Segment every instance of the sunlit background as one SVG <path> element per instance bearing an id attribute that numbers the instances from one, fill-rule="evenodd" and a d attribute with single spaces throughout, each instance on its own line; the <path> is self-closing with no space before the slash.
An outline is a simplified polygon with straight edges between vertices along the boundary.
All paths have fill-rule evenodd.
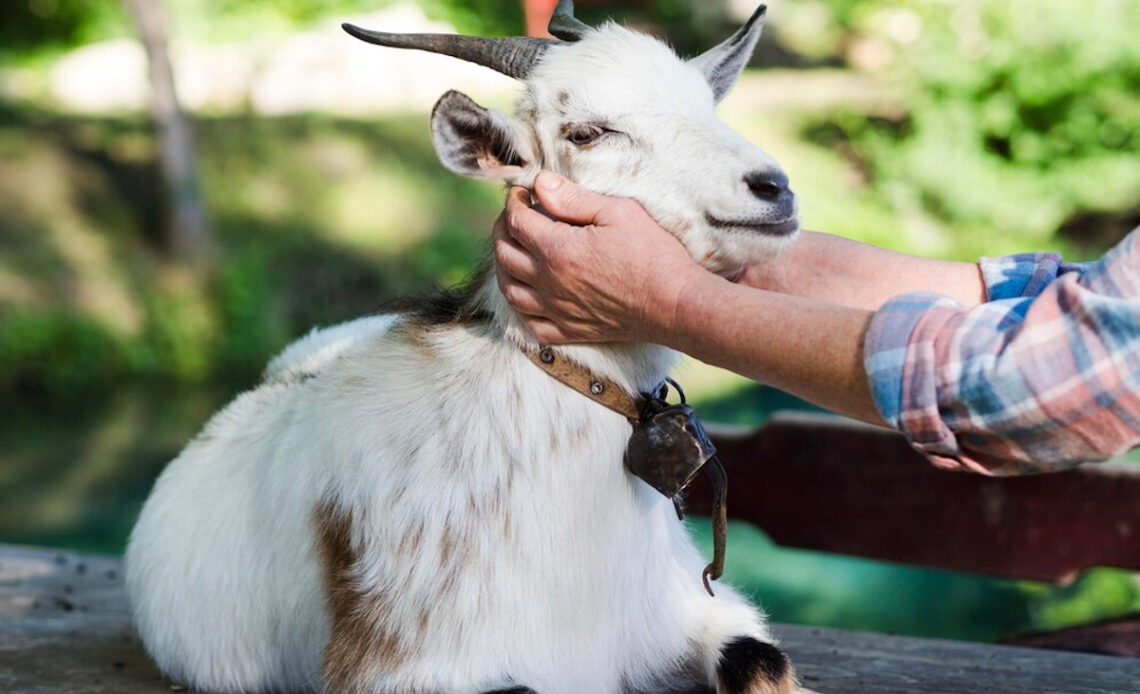
<path id="1" fill-rule="evenodd" d="M 254 382 L 268 357 L 311 327 L 365 314 L 384 299 L 462 280 L 482 256 L 504 192 L 498 185 L 465 181 L 443 170 L 431 147 L 427 125 L 430 106 L 447 88 L 461 88 L 486 104 L 509 109 L 518 85 L 490 71 L 437 56 L 364 46 L 338 29 L 343 19 L 393 31 L 455 31 L 493 35 L 521 34 L 525 29 L 522 0 L 164 0 L 5 0 L 0 9 L 0 540 L 119 553 L 154 477 L 217 407 Z M 1095 257 L 1140 222 L 1140 4 L 1134 0 L 769 0 L 769 25 L 751 68 L 720 109 L 725 120 L 779 159 L 791 175 L 807 226 L 906 251 L 959 260 L 1024 250 L 1058 249 L 1074 259 Z M 1079 623 L 1140 609 L 1140 580 L 1124 571 L 1096 570 L 1063 589 L 773 548 L 761 533 L 738 524 L 731 529 L 729 577 L 764 603 L 774 620 L 972 639 Z M 610 16 L 664 36 L 683 53 L 697 53 L 727 35 L 754 9 L 752 0 L 581 1 L 578 16 L 593 23 Z M 163 6 L 173 80 L 193 133 L 196 185 L 166 187 L 152 114 L 151 81 L 135 17 Z M 697 363 L 679 374 L 707 418 L 756 426 L 775 408 L 802 406 L 790 398 Z M 169 220 L 185 204 L 201 210 L 203 222 L 183 237 Z M 706 522 L 691 526 L 705 543 Z"/>

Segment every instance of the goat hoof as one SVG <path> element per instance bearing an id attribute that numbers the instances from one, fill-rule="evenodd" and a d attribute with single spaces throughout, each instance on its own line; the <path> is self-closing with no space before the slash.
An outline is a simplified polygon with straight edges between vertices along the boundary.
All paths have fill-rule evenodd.
<path id="1" fill-rule="evenodd" d="M 738 637 L 722 648 L 717 668 L 718 694 L 794 694 L 798 691 L 794 670 L 786 654 L 777 646 L 749 637 Z"/>

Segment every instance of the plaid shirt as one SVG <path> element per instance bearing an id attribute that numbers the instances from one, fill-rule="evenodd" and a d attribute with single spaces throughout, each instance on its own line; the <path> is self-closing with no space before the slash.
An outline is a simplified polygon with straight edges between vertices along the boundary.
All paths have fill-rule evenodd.
<path id="1" fill-rule="evenodd" d="M 994 475 L 1010 475 L 1066 469 L 1081 462 L 1108 459 L 1140 444 L 1140 232 L 1138 228 L 1101 260 L 1086 264 L 1064 264 L 1056 253 L 1037 253 L 982 259 L 979 263 L 987 290 L 988 302 L 967 309 L 947 297 L 929 294 L 907 294 L 890 300 L 875 314 L 865 341 L 865 363 L 874 399 L 881 415 L 936 465 Z"/>

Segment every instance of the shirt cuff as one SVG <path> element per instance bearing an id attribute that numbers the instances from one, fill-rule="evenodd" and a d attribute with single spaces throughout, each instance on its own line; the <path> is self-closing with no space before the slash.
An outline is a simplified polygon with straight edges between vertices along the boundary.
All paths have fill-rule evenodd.
<path id="1" fill-rule="evenodd" d="M 986 290 L 987 301 L 1034 296 L 1039 294 L 1063 272 L 1078 268 L 1065 264 L 1059 254 L 1048 252 L 1019 253 L 1001 257 L 982 257 L 978 263 Z"/>
<path id="2" fill-rule="evenodd" d="M 874 403 L 883 420 L 903 435 L 911 446 L 937 467 L 954 470 L 965 470 L 991 476 L 1019 475 L 1041 470 L 1036 467 L 992 456 L 982 451 L 965 450 L 958 434 L 947 426 L 939 401 L 940 384 L 937 379 L 946 377 L 938 367 L 935 337 L 960 329 L 966 314 L 962 306 L 949 297 L 934 294 L 912 293 L 891 299 L 873 316 L 864 340 L 864 365 Z"/>
<path id="3" fill-rule="evenodd" d="M 912 293 L 895 297 L 882 306 L 873 316 L 864 340 L 864 366 L 868 376 L 871 394 L 878 412 L 887 423 L 904 434 L 915 449 L 928 456 L 953 457 L 958 453 L 958 443 L 955 436 L 944 424 L 938 412 L 934 384 L 905 383 L 904 378 L 934 378 L 934 369 L 921 367 L 934 361 L 933 344 L 929 342 L 912 343 L 912 336 L 920 321 L 928 328 L 932 322 L 945 322 L 960 312 L 961 305 L 949 297 L 924 293 Z M 903 400 L 906 393 L 928 393 L 931 397 L 921 398 L 922 402 L 910 402 Z"/>

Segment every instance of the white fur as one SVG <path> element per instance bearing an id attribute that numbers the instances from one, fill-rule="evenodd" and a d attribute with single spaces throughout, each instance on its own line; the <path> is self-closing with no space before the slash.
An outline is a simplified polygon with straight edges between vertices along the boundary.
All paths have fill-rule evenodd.
<path id="1" fill-rule="evenodd" d="M 368 694 L 410 693 L 471 694 L 522 684 L 545 694 L 666 691 L 679 667 L 696 665 L 712 687 L 721 646 L 741 635 L 771 642 L 762 614 L 721 583 L 714 599 L 700 585 L 706 559 L 696 550 L 668 500 L 625 471 L 621 458 L 631 430 L 626 420 L 546 376 L 519 349 L 536 347 L 489 279 L 480 296 L 493 321 L 419 331 L 400 316 L 371 317 L 311 333 L 270 362 L 263 383 L 219 412 L 161 475 L 131 537 L 127 553 L 127 583 L 136 625 L 147 648 L 162 669 L 176 681 L 210 692 L 314 692 L 322 690 L 322 654 L 332 627 L 313 510 L 329 502 L 352 519 L 356 587 L 389 596 L 383 612 L 367 615 L 400 639 L 399 667 L 366 666 L 361 674 Z M 636 197 L 709 268 L 727 273 L 775 253 L 788 241 L 708 228 L 703 211 L 753 216 L 764 213 L 738 181 L 745 171 L 775 163 L 716 120 L 711 92 L 699 73 L 657 41 L 609 25 L 578 44 L 553 49 L 528 81 L 516 126 L 531 135 L 531 166 L 557 168 L 594 190 Z M 660 383 L 676 356 L 670 350 L 645 344 L 563 348 L 560 352 L 635 392 Z M 558 112 L 559 93 L 583 117 L 605 116 L 628 133 L 628 138 L 574 153 L 557 135 L 567 114 Z M 413 554 L 400 544 L 416 534 L 421 538 Z"/>
<path id="2" fill-rule="evenodd" d="M 729 276 L 746 266 L 771 259 L 794 241 L 795 234 L 766 238 L 751 230 L 712 228 L 705 219 L 706 212 L 722 218 L 774 223 L 787 219 L 783 212 L 751 195 L 742 181 L 748 172 L 781 170 L 778 163 L 717 118 L 712 91 L 695 65 L 678 59 L 671 49 L 651 37 L 608 23 L 577 43 L 557 47 L 537 67 L 520 102 L 517 115 L 533 134 L 535 155 L 530 165 L 510 180 L 528 186 L 540 169 L 555 170 L 593 191 L 637 200 L 661 225 L 684 242 L 695 260 L 714 272 Z M 601 120 L 616 131 L 587 149 L 578 149 L 560 137 L 563 124 Z M 562 93 L 568 96 L 565 107 L 559 102 Z"/>

